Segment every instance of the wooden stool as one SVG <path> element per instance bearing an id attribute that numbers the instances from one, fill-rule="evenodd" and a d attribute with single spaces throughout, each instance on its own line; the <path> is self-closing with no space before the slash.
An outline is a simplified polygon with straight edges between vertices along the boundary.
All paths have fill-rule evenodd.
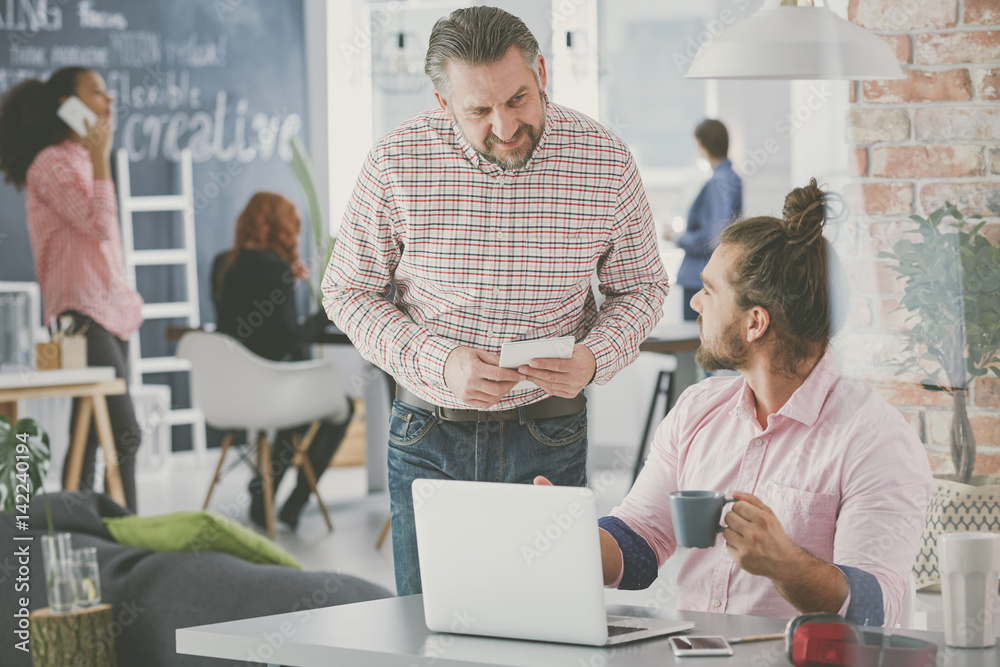
<path id="1" fill-rule="evenodd" d="M 112 604 L 102 604 L 64 614 L 53 614 L 48 607 L 30 612 L 29 619 L 31 634 L 31 653 L 34 667 L 64 667 L 69 665 L 84 667 L 117 667 L 113 627 Z"/>

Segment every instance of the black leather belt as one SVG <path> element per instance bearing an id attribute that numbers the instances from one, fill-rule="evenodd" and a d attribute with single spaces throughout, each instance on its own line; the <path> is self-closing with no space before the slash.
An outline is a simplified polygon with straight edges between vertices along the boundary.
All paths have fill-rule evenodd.
<path id="1" fill-rule="evenodd" d="M 484 411 L 472 409 L 460 409 L 437 406 L 420 398 L 400 385 L 397 385 L 395 396 L 400 401 L 418 408 L 432 412 L 442 421 L 451 422 L 483 422 L 506 421 L 536 420 L 567 416 L 582 411 L 586 405 L 586 398 L 582 393 L 571 399 L 556 397 L 549 397 L 538 402 L 517 408 L 495 411 Z"/>

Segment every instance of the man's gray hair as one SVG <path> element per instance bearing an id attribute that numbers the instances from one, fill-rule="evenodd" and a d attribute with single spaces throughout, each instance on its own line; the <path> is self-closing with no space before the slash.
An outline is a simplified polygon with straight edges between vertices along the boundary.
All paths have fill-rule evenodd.
<path id="1" fill-rule="evenodd" d="M 450 101 L 451 89 L 447 74 L 447 63 L 454 61 L 473 67 L 491 64 L 503 59 L 511 46 L 517 46 L 524 60 L 534 73 L 536 80 L 540 85 L 538 57 L 540 53 L 538 42 L 521 19 L 498 8 L 482 6 L 454 10 L 448 17 L 439 19 L 432 30 L 425 60 L 425 72 L 431 79 L 435 88 L 445 99 Z"/>

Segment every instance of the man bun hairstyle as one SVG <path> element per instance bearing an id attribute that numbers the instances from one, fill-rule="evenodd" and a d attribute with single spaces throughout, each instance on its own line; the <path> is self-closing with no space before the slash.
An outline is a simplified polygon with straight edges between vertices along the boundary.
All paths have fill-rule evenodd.
<path id="1" fill-rule="evenodd" d="M 710 119 L 705 119 L 696 126 L 694 133 L 696 138 L 706 150 L 710 157 L 719 159 L 726 158 L 728 154 L 729 142 L 728 132 L 724 124 L 718 120 Z"/>
<path id="2" fill-rule="evenodd" d="M 62 142 L 70 135 L 70 129 L 56 114 L 61 99 L 75 94 L 78 75 L 92 70 L 80 67 L 68 67 L 56 70 L 45 83 L 37 79 L 29 79 L 21 82 L 7 92 L 0 103 L 0 170 L 4 173 L 6 181 L 12 183 L 19 189 L 24 186 L 27 171 L 31 163 L 40 151 L 48 146 Z"/>
<path id="3" fill-rule="evenodd" d="M 470 67 L 492 64 L 504 58 L 511 46 L 517 46 L 524 60 L 535 74 L 536 82 L 540 83 L 538 59 L 540 52 L 538 42 L 520 18 L 498 8 L 483 6 L 477 6 L 455 10 L 447 17 L 439 19 L 432 28 L 425 60 L 425 72 L 431 79 L 437 92 L 450 102 L 451 90 L 447 72 L 448 62 L 459 62 Z"/>
<path id="4" fill-rule="evenodd" d="M 797 377 L 801 362 L 826 349 L 832 336 L 844 321 L 846 286 L 845 276 L 835 251 L 823 235 L 830 201 L 841 201 L 837 194 L 824 192 L 813 177 L 807 186 L 795 189 L 786 197 L 781 220 L 767 215 L 737 221 L 723 231 L 719 243 L 739 245 L 743 251 L 732 270 L 729 281 L 736 294 L 736 304 L 744 311 L 758 305 L 769 312 L 771 323 L 764 339 L 772 339 L 776 348 L 772 371 L 791 377 Z"/>
<path id="5" fill-rule="evenodd" d="M 809 244 L 814 243 L 822 237 L 824 225 L 827 217 L 826 202 L 827 194 L 818 187 L 816 180 L 812 178 L 807 186 L 801 188 L 797 188 L 786 196 L 782 212 L 784 227 L 791 244 Z"/>

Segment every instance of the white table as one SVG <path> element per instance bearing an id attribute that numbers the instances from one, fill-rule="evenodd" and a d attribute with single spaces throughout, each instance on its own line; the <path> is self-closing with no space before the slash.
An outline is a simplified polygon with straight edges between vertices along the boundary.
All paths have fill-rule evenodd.
<path id="1" fill-rule="evenodd" d="M 28 368 L 0 373 L 0 413 L 8 416 L 12 422 L 17 422 L 17 400 L 64 396 L 79 397 L 81 401 L 74 426 L 69 460 L 63 479 L 64 488 L 71 491 L 78 490 L 89 427 L 93 418 L 105 462 L 106 490 L 109 496 L 122 506 L 126 504 L 119 470 L 114 438 L 105 396 L 125 394 L 126 390 L 125 379 L 116 378 L 114 367 L 89 367 L 78 369 L 39 370 Z"/>
<path id="2" fill-rule="evenodd" d="M 664 637 L 602 648 L 435 633 L 425 627 L 421 595 L 417 595 L 243 620 L 176 630 L 177 653 L 295 667 L 327 667 L 331 665 L 357 665 L 367 667 L 407 667 L 415 665 L 553 667 L 602 667 L 618 665 L 633 667 L 663 667 L 669 665 L 688 665 L 692 667 L 741 667 L 758 665 L 771 667 L 787 665 L 781 641 L 735 645 L 732 658 L 704 658 L 675 660 Z M 785 620 L 760 617 L 667 610 L 652 612 L 641 608 L 609 605 L 609 613 L 688 619 L 696 622 L 695 632 L 736 637 L 780 632 L 785 628 Z M 939 643 L 938 667 L 995 667 L 1000 661 L 997 648 L 974 650 L 946 649 L 941 633 L 908 631 L 904 634 Z"/>

